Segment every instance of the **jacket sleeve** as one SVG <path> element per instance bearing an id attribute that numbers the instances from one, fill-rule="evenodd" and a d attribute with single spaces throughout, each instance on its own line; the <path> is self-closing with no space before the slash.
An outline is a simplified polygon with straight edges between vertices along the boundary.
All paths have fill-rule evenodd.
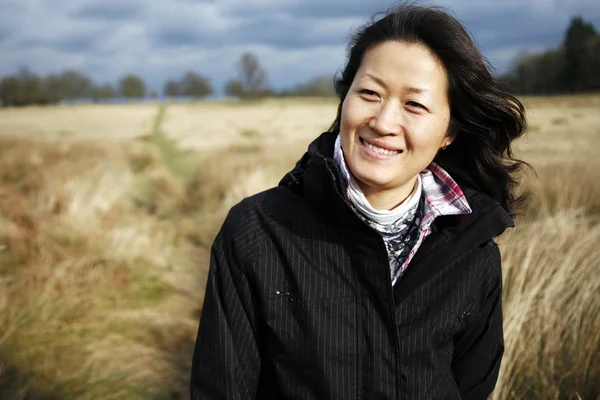
<path id="1" fill-rule="evenodd" d="M 493 390 L 497 381 L 504 349 L 502 310 L 501 302 L 502 284 L 500 264 L 500 254 L 498 248 L 495 244 L 489 244 L 486 249 L 487 262 L 491 263 L 489 271 L 493 271 L 485 292 L 483 296 L 482 306 L 473 318 L 467 318 L 469 324 L 455 339 L 454 355 L 452 369 L 461 394 L 461 399 L 472 400 L 478 400 L 487 399 Z"/>
<path id="2" fill-rule="evenodd" d="M 253 298 L 250 283 L 241 268 L 241 261 L 237 258 L 238 252 L 224 225 L 211 249 L 211 259 L 204 301 L 192 363 L 191 386 L 191 400 L 207 399 L 254 399 L 258 381 L 261 362 L 257 343 L 255 302 Z"/>

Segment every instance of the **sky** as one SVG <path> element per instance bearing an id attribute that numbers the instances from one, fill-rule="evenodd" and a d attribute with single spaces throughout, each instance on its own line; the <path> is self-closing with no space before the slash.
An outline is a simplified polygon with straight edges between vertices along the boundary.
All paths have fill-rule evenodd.
<path id="1" fill-rule="evenodd" d="M 136 73 L 145 80 L 149 88 L 161 92 L 166 79 L 179 79 L 185 71 L 192 70 L 208 77 L 217 91 L 221 90 L 226 81 L 236 76 L 240 57 L 245 50 L 256 54 L 267 73 L 272 87 L 280 89 L 304 82 L 317 75 L 333 75 L 344 67 L 347 41 L 352 32 L 370 19 L 373 14 L 387 9 L 393 2 L 377 0 L 71 0 L 0 0 L 0 76 L 12 73 L 23 65 L 42 75 L 74 68 L 90 76 L 95 82 L 116 84 L 119 78 L 128 73 Z M 436 2 L 420 1 L 423 5 L 435 4 L 446 7 L 466 26 L 497 73 L 505 72 L 520 51 L 539 51 L 559 45 L 571 18 L 578 14 L 600 30 L 600 0 L 441 0 Z"/>

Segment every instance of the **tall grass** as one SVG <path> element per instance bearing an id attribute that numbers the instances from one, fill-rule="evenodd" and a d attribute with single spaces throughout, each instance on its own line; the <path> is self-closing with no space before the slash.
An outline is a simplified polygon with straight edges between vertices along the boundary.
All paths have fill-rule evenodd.
<path id="1" fill-rule="evenodd" d="M 168 109 L 159 109 L 147 136 L 121 144 L 87 141 L 63 143 L 20 139 L 0 139 L 0 399 L 186 399 L 192 349 L 203 295 L 207 262 L 207 250 L 229 207 L 244 197 L 274 185 L 302 154 L 306 143 L 267 141 L 262 134 L 254 144 L 240 131 L 240 141 L 223 150 L 194 154 L 181 149 L 161 128 Z M 506 353 L 494 399 L 596 399 L 600 393 L 600 261 L 600 165 L 592 160 L 585 162 L 555 162 L 537 166 L 536 173 L 524 186 L 530 197 L 517 220 L 517 226 L 499 238 L 504 270 L 504 314 Z"/>
<path id="2" fill-rule="evenodd" d="M 539 166 L 536 177 L 528 185 L 529 198 L 522 215 L 517 220 L 517 227 L 501 237 L 499 242 L 503 258 L 503 277 L 504 281 L 503 300 L 506 352 L 501 371 L 499 385 L 494 394 L 493 399 L 596 399 L 600 394 L 600 258 L 600 221 L 599 194 L 600 165 L 594 162 L 582 163 L 567 162 Z"/>
<path id="3" fill-rule="evenodd" d="M 131 166 L 133 155 L 117 144 L 87 143 L 58 144 L 21 140 L 1 140 L 0 148 L 0 399 L 156 399 L 185 397 L 190 354 L 197 325 L 197 310 L 203 295 L 190 277 L 202 278 L 195 267 L 201 254 L 193 257 L 192 248 L 182 237 L 173 223 L 159 219 L 137 206 L 133 195 L 137 182 L 146 178 L 135 175 Z M 156 158 L 148 148 L 149 158 Z"/>

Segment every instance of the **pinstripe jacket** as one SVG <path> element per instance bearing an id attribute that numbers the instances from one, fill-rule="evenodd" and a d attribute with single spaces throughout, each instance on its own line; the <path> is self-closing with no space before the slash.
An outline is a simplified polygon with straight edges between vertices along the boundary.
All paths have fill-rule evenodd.
<path id="1" fill-rule="evenodd" d="M 332 158 L 335 134 L 325 133 L 311 144 L 308 151 L 277 187 L 246 199 L 232 208 L 213 244 L 208 282 L 193 360 L 191 383 L 191 399 L 374 399 L 486 399 L 495 386 L 503 351 L 500 253 L 492 239 L 514 223 L 496 201 L 472 189 L 462 188 L 472 209 L 472 214 L 437 217 L 434 230 L 420 247 L 401 280 L 392 287 L 386 250 L 380 236 L 355 215 L 342 192 L 339 173 Z"/>

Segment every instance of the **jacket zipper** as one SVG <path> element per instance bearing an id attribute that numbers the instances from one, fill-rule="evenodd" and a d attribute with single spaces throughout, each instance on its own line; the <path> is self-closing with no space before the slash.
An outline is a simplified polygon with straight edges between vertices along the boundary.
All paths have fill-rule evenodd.
<path id="1" fill-rule="evenodd" d="M 394 350 L 396 362 L 395 385 L 395 399 L 399 398 L 398 396 L 401 392 L 400 381 L 402 376 L 402 372 L 400 366 L 400 338 L 399 340 L 394 294 L 391 275 L 389 267 L 388 253 L 383 239 L 380 234 L 375 231 L 364 221 L 359 219 L 370 232 L 377 235 L 379 245 L 380 245 L 381 254 L 383 254 L 385 259 L 383 263 L 386 267 L 385 271 L 388 301 L 391 307 L 391 320 L 394 331 L 395 346 Z M 326 165 L 331 175 L 337 193 L 350 208 L 352 208 L 341 194 L 337 186 L 338 180 L 337 174 L 334 169 L 331 168 L 327 162 Z"/>
<path id="2" fill-rule="evenodd" d="M 391 275 L 389 269 L 389 262 L 383 238 L 379 235 L 379 242 L 385 256 L 385 264 L 387 267 L 385 275 L 386 275 L 387 289 L 386 289 L 389 305 L 390 303 L 391 320 L 394 331 L 395 346 L 394 350 L 396 362 L 396 373 L 394 374 L 395 380 L 395 394 L 394 399 L 400 398 L 401 388 L 400 382 L 402 376 L 402 372 L 400 364 L 400 341 L 398 333 L 398 326 L 397 322 L 395 301 Z"/>

